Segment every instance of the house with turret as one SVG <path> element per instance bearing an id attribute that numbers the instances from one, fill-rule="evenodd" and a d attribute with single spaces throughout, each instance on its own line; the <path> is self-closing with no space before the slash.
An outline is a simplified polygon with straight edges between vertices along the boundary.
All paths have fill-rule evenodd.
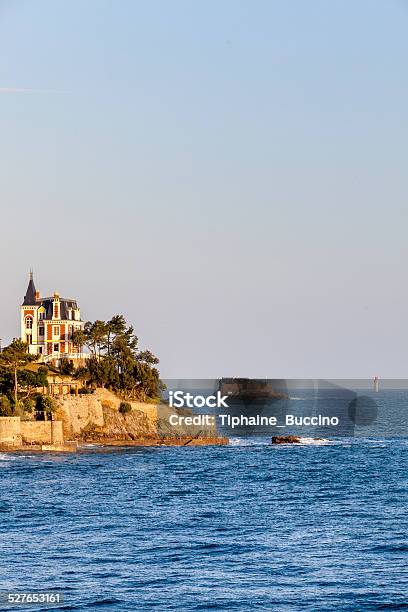
<path id="1" fill-rule="evenodd" d="M 29 284 L 21 307 L 21 339 L 28 344 L 30 354 L 40 355 L 39 360 L 58 364 L 60 359 L 67 359 L 75 363 L 84 358 L 81 347 L 76 346 L 73 342 L 73 334 L 75 330 L 83 329 L 84 323 L 81 319 L 81 314 L 76 300 L 68 298 L 61 298 L 58 292 L 54 292 L 52 296 L 42 297 L 34 284 L 33 273 L 30 272 Z"/>

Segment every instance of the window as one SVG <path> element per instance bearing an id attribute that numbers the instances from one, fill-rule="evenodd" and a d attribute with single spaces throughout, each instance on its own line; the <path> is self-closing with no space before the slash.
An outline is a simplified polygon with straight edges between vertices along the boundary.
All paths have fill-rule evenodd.
<path id="1" fill-rule="evenodd" d="M 39 336 L 44 336 L 44 326 L 40 326 L 39 329 Z"/>
<path id="2" fill-rule="evenodd" d="M 28 329 L 32 329 L 33 323 L 33 318 L 31 317 L 26 317 L 26 328 Z"/>
<path id="3" fill-rule="evenodd" d="M 58 326 L 54 326 L 53 328 L 53 332 L 54 336 L 59 336 L 60 334 L 60 327 Z"/>
<path id="4" fill-rule="evenodd" d="M 32 342 L 32 336 L 31 334 L 27 334 L 26 337 L 26 342 L 29 344 L 33 343 Z"/>
<path id="5" fill-rule="evenodd" d="M 59 352 L 59 344 L 57 343 L 56 342 L 53 346 L 54 353 L 55 352 Z"/>
<path id="6" fill-rule="evenodd" d="M 38 347 L 38 352 L 40 355 L 43 354 L 43 349 L 42 347 Z"/>

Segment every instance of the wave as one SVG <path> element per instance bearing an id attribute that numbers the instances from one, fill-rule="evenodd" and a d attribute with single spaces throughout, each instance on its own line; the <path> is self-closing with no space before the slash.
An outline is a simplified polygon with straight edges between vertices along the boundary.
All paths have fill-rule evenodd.
<path id="1" fill-rule="evenodd" d="M 326 445 L 331 443 L 330 440 L 322 438 L 313 438 L 301 437 L 300 440 L 301 440 L 300 444 L 307 445 Z"/>
<path id="2" fill-rule="evenodd" d="M 0 461 L 8 462 L 11 461 L 16 460 L 17 458 L 16 456 L 9 453 L 0 453 Z"/>
<path id="3" fill-rule="evenodd" d="M 246 437 L 229 437 L 229 446 L 264 446 L 272 444 L 270 438 Z"/>
<path id="4" fill-rule="evenodd" d="M 231 437 L 230 439 L 229 446 L 267 446 L 272 445 L 271 437 L 263 438 L 265 437 Z M 289 446 L 312 445 L 326 445 L 332 443 L 330 440 L 322 438 L 318 438 L 300 437 L 300 443 L 294 443 L 282 444 L 279 446 Z"/>
<path id="5" fill-rule="evenodd" d="M 81 448 L 95 448 L 101 447 L 105 446 L 101 443 L 82 443 L 78 446 Z"/>

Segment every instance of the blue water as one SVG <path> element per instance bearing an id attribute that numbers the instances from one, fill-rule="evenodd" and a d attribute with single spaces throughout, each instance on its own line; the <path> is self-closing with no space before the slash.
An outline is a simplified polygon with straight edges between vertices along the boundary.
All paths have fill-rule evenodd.
<path id="1" fill-rule="evenodd" d="M 243 440 L 234 439 L 229 447 L 179 448 L 153 448 L 106 451 L 90 448 L 77 455 L 0 455 L 0 528 L 1 558 L 0 591 L 20 591 L 59 590 L 65 593 L 65 602 L 57 609 L 74 610 L 214 610 L 333 611 L 408 610 L 408 495 L 407 490 L 408 440 L 339 439 L 324 446 L 270 446 L 264 438 Z M 37 610 L 58 608 L 37 606 L 12 609 Z"/>
<path id="2" fill-rule="evenodd" d="M 278 435 L 295 434 L 304 436 L 331 437 L 356 437 L 395 438 L 408 436 L 408 390 L 395 388 L 391 389 L 382 389 L 377 393 L 367 388 L 354 389 L 350 386 L 331 385 L 328 389 L 317 384 L 312 388 L 305 389 L 291 388 L 287 380 L 287 386 L 282 390 L 288 394 L 288 399 L 258 401 L 228 400 L 229 409 L 215 409 L 212 414 L 228 413 L 236 416 L 241 414 L 248 415 L 276 416 L 280 425 L 285 424 L 285 416 L 289 414 L 297 416 L 313 416 L 320 415 L 338 418 L 338 425 L 334 427 L 316 426 L 305 426 L 276 428 L 269 426 L 244 426 L 234 428 L 223 426 L 218 416 L 217 421 L 218 429 L 226 435 Z"/>

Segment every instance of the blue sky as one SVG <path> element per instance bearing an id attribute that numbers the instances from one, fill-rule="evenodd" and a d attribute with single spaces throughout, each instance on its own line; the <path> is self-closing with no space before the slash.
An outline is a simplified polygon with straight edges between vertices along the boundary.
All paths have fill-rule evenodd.
<path id="1" fill-rule="evenodd" d="M 403 377 L 407 375 L 407 344 L 405 263 L 407 258 L 407 188 L 406 155 L 408 106 L 407 53 L 408 4 L 402 1 L 210 1 L 44 1 L 4 0 L 0 2 L 0 171 L 1 192 L 0 245 L 2 306 L 0 332 L 4 343 L 18 333 L 18 306 L 25 291 L 29 268 L 34 267 L 36 283 L 43 293 L 55 291 L 77 298 L 86 319 L 105 318 L 122 311 L 134 325 L 142 343 L 158 354 L 165 377 L 209 377 L 227 375 L 285 377 Z"/>

